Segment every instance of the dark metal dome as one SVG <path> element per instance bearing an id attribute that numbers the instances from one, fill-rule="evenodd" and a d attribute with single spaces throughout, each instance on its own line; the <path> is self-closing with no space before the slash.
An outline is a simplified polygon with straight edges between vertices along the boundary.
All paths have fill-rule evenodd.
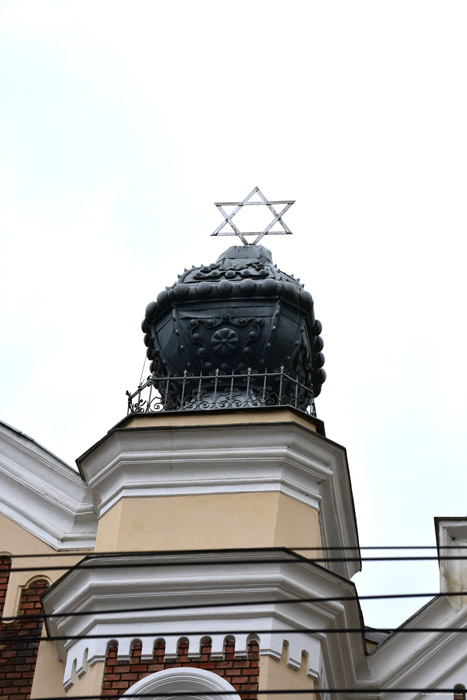
<path id="1" fill-rule="evenodd" d="M 282 272 L 273 264 L 270 251 L 259 245 L 232 246 L 220 256 L 215 264 L 187 269 L 173 285 L 160 293 L 155 301 L 148 305 L 142 327 L 153 376 L 159 377 L 189 375 L 210 375 L 217 369 L 222 374 L 239 374 L 251 368 L 259 372 L 272 371 L 280 368 L 310 390 L 309 395 L 304 401 L 309 403 L 319 394 L 326 375 L 323 369 L 324 359 L 322 352 L 321 324 L 314 316 L 313 299 L 298 280 Z"/>

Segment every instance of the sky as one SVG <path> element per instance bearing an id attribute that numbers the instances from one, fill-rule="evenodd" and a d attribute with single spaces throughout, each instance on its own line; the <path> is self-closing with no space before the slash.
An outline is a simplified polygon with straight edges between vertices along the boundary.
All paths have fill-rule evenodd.
<path id="1" fill-rule="evenodd" d="M 212 263 L 235 240 L 209 236 L 222 220 L 212 202 L 243 199 L 256 185 L 271 199 L 297 200 L 284 219 L 295 235 L 264 239 L 280 269 L 298 276 L 314 297 L 317 317 L 322 321 L 328 379 L 316 404 L 328 437 L 347 448 L 361 545 L 435 545 L 434 516 L 465 516 L 467 391 L 465 299 L 467 147 L 467 6 L 464 1 L 402 0 L 212 1 L 0 0 L 0 362 L 0 419 L 25 432 L 70 464 L 127 413 L 125 391 L 137 388 L 146 356 L 140 326 L 146 305 L 187 266 Z M 397 564 L 367 562 L 355 579 L 360 594 L 437 591 L 437 563 L 416 561 Z M 412 600 L 363 605 L 367 625 L 398 625 L 424 602 Z"/>

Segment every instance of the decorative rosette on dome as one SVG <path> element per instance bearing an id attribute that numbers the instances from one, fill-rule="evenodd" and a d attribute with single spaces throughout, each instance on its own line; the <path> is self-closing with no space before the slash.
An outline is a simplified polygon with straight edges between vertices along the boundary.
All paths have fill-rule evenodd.
<path id="1" fill-rule="evenodd" d="M 321 324 L 314 316 L 313 299 L 298 280 L 282 272 L 273 264 L 270 251 L 260 245 L 229 247 L 214 264 L 187 269 L 173 285 L 160 293 L 155 301 L 148 305 L 142 327 L 153 377 L 209 376 L 215 373 L 219 376 L 245 373 L 248 369 L 262 373 L 281 369 L 309 389 L 308 394 L 302 398 L 302 405 L 310 403 L 320 392 L 326 377 L 323 367 Z"/>

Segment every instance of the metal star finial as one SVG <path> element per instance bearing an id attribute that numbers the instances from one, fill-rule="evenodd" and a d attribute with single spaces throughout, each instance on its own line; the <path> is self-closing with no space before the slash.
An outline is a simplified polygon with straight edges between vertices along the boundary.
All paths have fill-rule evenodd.
<path id="1" fill-rule="evenodd" d="M 266 235 L 280 235 L 293 234 L 282 219 L 285 212 L 294 204 L 294 200 L 279 200 L 271 201 L 266 198 L 258 187 L 255 187 L 241 202 L 216 202 L 215 205 L 219 210 L 224 218 L 224 222 L 218 226 L 211 236 L 224 235 L 232 236 L 235 235 L 239 237 L 244 245 L 256 245 Z M 232 220 L 235 215 L 241 210 L 243 206 L 254 206 L 252 205 L 267 206 L 274 217 L 270 224 L 261 232 L 241 232 Z M 223 206 L 235 206 L 234 210 L 228 215 Z M 283 229 L 274 231 L 272 229 L 277 221 Z M 256 193 L 262 201 L 249 201 Z M 284 205 L 280 212 L 277 212 L 273 205 Z M 255 240 L 249 243 L 245 236 L 256 236 Z M 221 231 L 226 225 L 230 226 L 231 230 Z"/>

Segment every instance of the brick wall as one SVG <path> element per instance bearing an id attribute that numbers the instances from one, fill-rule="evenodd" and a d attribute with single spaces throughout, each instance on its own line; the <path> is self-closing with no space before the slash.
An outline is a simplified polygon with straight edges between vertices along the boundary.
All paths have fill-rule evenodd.
<path id="1" fill-rule="evenodd" d="M 109 647 L 107 654 L 104 674 L 102 694 L 104 698 L 118 698 L 134 683 L 148 675 L 164 669 L 168 669 L 180 667 L 190 667 L 208 670 L 221 676 L 235 688 L 242 699 L 257 700 L 255 692 L 246 695 L 245 691 L 258 691 L 259 657 L 258 643 L 254 642 L 249 643 L 248 653 L 246 657 L 235 657 L 234 643 L 227 640 L 222 658 L 211 658 L 211 640 L 202 643 L 201 652 L 198 656 L 189 656 L 188 640 L 179 640 L 177 659 L 165 660 L 165 647 L 163 642 L 156 643 L 152 660 L 148 661 L 141 661 L 141 644 L 135 645 L 130 660 L 118 660 L 117 655 L 118 648 L 116 644 Z"/>
<path id="2" fill-rule="evenodd" d="M 42 620 L 23 620 L 19 620 L 7 625 L 0 623 L 0 697 L 4 700 L 28 700 L 30 696 L 42 626 Z M 36 614 L 41 612 L 40 596 L 48 585 L 41 580 L 32 584 L 28 590 L 22 592 L 20 606 L 19 617 L 29 614 Z M 10 559 L 6 557 L 0 557 L 0 613 L 3 614 L 3 610 L 11 565 Z"/>
<path id="3" fill-rule="evenodd" d="M 6 596 L 7 589 L 10 573 L 11 563 L 11 559 L 8 557 L 2 556 L 4 557 L 0 557 L 0 616 L 3 616 L 3 612 Z"/>

